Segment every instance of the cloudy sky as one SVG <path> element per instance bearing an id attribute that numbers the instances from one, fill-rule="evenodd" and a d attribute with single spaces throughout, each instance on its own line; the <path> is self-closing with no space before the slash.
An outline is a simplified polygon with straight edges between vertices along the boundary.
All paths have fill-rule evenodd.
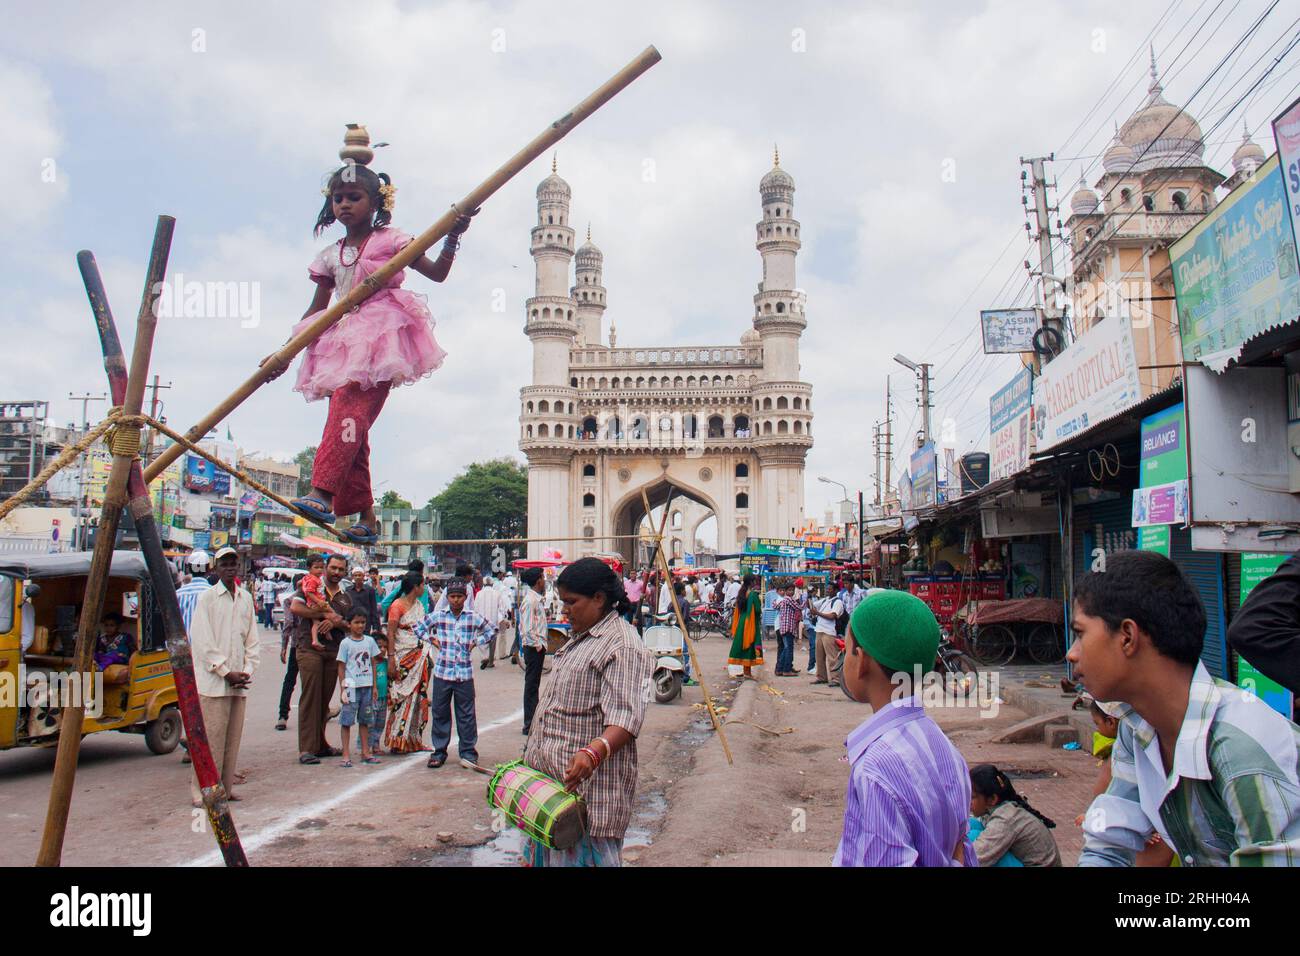
<path id="1" fill-rule="evenodd" d="M 988 396 L 1019 368 L 1019 359 L 980 354 L 978 309 L 1029 302 L 1019 157 L 1052 153 L 1062 207 L 1082 173 L 1094 181 L 1113 126 L 1145 98 L 1149 41 L 1154 43 L 1169 100 L 1183 106 L 1271 0 L 934 3 L 404 3 L 309 3 L 71 4 L 30 8 L 0 36 L 0 128 L 19 181 L 6 207 L 14 232 L 5 267 L 6 398 L 47 398 L 58 423 L 80 416 L 68 393 L 104 388 L 98 348 L 73 257 L 83 247 L 96 252 L 124 338 L 129 341 L 156 214 L 178 217 L 169 274 L 258 289 L 259 322 L 207 315 L 163 320 L 153 354 L 171 424 L 188 427 L 280 344 L 312 298 L 305 268 L 325 240 L 312 240 L 323 174 L 335 165 L 344 123 L 363 122 L 386 147 L 375 161 L 399 186 L 395 224 L 415 234 L 536 133 L 652 42 L 664 60 L 559 145 L 559 170 L 573 188 L 572 220 L 604 250 L 609 309 L 622 345 L 731 344 L 748 328 L 761 264 L 753 245 L 759 179 L 770 167 L 773 142 L 797 184 L 795 207 L 803 228 L 798 280 L 809 296 L 801 375 L 814 386 L 817 442 L 808 461 L 808 510 L 815 515 L 841 494 L 818 474 L 871 492 L 873 424 L 884 416 L 885 375 L 892 375 L 897 435 L 917 429 L 913 375 L 889 360 L 896 351 L 935 365 L 934 431 L 946 429 L 959 453 L 987 447 Z M 532 353 L 521 324 L 534 279 L 527 238 L 547 157 L 505 186 L 475 219 L 449 281 L 440 287 L 408 274 L 407 287 L 427 293 L 449 360 L 431 380 L 394 393 L 372 439 L 376 486 L 422 503 L 470 461 L 517 453 L 518 389 L 529 382 Z M 1296 95 L 1295 52 L 1248 101 L 1229 109 L 1297 28 L 1283 3 L 1188 107 L 1209 133 L 1208 163 L 1225 171 L 1244 119 L 1271 153 L 1269 119 Z M 228 422 L 242 448 L 287 457 L 318 440 L 326 407 L 303 402 L 286 377 L 257 393 Z"/>

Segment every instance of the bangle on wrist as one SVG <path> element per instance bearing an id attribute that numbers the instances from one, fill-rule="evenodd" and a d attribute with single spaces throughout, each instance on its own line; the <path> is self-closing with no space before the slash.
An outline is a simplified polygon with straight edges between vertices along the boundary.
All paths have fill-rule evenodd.
<path id="1" fill-rule="evenodd" d="M 605 746 L 605 760 L 609 759 L 612 755 L 612 748 L 609 741 L 602 735 L 596 739 Z"/>
<path id="2" fill-rule="evenodd" d="M 589 756 L 593 762 L 593 770 L 600 765 L 601 759 L 594 749 L 589 746 L 585 746 L 579 751 Z"/>

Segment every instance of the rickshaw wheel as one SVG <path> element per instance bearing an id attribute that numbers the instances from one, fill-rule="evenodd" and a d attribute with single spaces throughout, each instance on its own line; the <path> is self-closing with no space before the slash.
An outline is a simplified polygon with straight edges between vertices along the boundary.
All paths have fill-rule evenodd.
<path id="1" fill-rule="evenodd" d="M 1006 664 L 1014 657 L 1016 648 L 1015 636 L 1011 630 L 1000 625 L 981 626 L 971 628 L 970 651 L 973 657 L 982 664 L 989 666 Z"/>
<path id="2" fill-rule="evenodd" d="M 1030 632 L 1027 642 L 1027 650 L 1031 658 L 1037 663 L 1047 665 L 1060 663 L 1064 657 L 1063 645 L 1056 625 L 1044 623 L 1037 626 Z"/>
<path id="3" fill-rule="evenodd" d="M 175 750 L 179 743 L 182 729 L 182 722 L 176 707 L 170 706 L 163 709 L 156 721 L 149 723 L 145 731 L 145 742 L 151 752 L 158 755 L 165 755 Z"/>

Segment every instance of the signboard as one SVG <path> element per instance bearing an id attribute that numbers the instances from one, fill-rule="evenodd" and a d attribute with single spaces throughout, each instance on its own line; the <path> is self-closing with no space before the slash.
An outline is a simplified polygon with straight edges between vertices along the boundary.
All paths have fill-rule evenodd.
<path id="1" fill-rule="evenodd" d="M 1033 352 L 1033 337 L 1040 325 L 1038 309 L 1024 309 L 984 310 L 980 313 L 983 338 L 983 351 L 987 354 Z"/>
<path id="2" fill-rule="evenodd" d="M 929 441 L 911 455 L 909 473 L 911 477 L 912 501 L 913 510 L 934 506 L 937 502 L 937 462 L 934 444 Z"/>
<path id="3" fill-rule="evenodd" d="M 1253 693 L 1266 704 L 1290 720 L 1293 710 L 1293 697 L 1289 690 L 1258 671 L 1243 658 L 1238 658 L 1238 686 Z M 1248 596 L 1257 584 L 1274 573 L 1288 555 L 1282 554 L 1245 553 L 1241 555 L 1240 603 L 1244 604 Z"/>
<path id="4" fill-rule="evenodd" d="M 990 398 L 990 482 L 1011 476 L 1028 467 L 1031 448 L 1033 372 L 1027 367 Z"/>
<path id="5" fill-rule="evenodd" d="M 1137 528 L 1155 525 L 1187 524 L 1188 487 L 1186 478 L 1174 482 L 1137 489 L 1133 492 L 1131 522 L 1131 526 Z"/>
<path id="6" fill-rule="evenodd" d="M 906 512 L 912 510 L 913 496 L 913 487 L 910 474 L 905 471 L 900 477 L 897 485 L 898 489 L 899 502 L 901 511 Z"/>
<path id="7" fill-rule="evenodd" d="M 797 539 L 747 538 L 743 553 L 747 555 L 770 556 L 810 560 L 825 560 L 833 556 L 834 551 L 833 547 L 824 542 L 808 542 Z"/>
<path id="8" fill-rule="evenodd" d="M 193 491 L 221 494 L 228 494 L 230 490 L 230 473 L 218 469 L 210 462 L 195 455 L 187 455 L 186 460 L 185 473 L 183 481 L 185 487 Z"/>
<path id="9" fill-rule="evenodd" d="M 1300 318 L 1300 281 L 1295 244 L 1279 162 L 1276 155 L 1263 164 L 1252 178 L 1233 192 L 1170 249 L 1184 361 L 1201 363 L 1219 373 L 1240 356 L 1244 343 L 1262 333 Z"/>
<path id="10" fill-rule="evenodd" d="M 1112 316 L 1098 322 L 1044 368 L 1033 388 L 1033 423 L 1039 452 L 1047 450 L 1136 404 L 1141 398 L 1138 364 L 1135 353 L 1130 322 L 1127 317 Z"/>
<path id="11" fill-rule="evenodd" d="M 1300 100 L 1296 100 L 1273 121 L 1273 130 L 1278 153 L 1284 188 L 1286 193 L 1293 241 L 1300 236 Z"/>

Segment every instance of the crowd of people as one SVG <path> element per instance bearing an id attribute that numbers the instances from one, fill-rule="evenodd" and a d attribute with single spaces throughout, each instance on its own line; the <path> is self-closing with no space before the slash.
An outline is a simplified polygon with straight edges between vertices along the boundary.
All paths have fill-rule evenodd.
<path id="1" fill-rule="evenodd" d="M 914 695 L 898 693 L 916 671 L 932 668 L 941 636 L 935 616 L 919 599 L 903 591 L 865 587 L 855 578 L 772 577 L 764 591 L 757 576 L 718 574 L 664 578 L 648 570 L 621 576 L 594 557 L 569 564 L 550 586 L 537 567 L 494 581 L 466 564 L 440 589 L 415 560 L 400 581 L 384 589 L 377 569 L 349 568 L 343 557 L 325 555 L 280 599 L 285 610 L 281 656 L 286 668 L 276 729 L 285 730 L 291 696 L 298 693 L 298 760 L 304 765 L 339 756 L 342 768 L 353 767 L 352 728 L 361 764 L 427 751 L 429 769 L 446 764 L 454 720 L 461 766 L 479 769 L 472 650 L 482 648 L 479 669 L 494 667 L 498 655 L 523 664 L 524 762 L 585 796 L 590 837 L 574 850 L 556 851 L 531 843 L 526 856 L 532 865 L 617 865 L 636 787 L 636 745 L 654 661 L 639 632 L 675 617 L 672 598 L 686 617 L 706 606 L 729 621 L 732 641 L 727 661 L 747 677 L 764 662 L 763 640 L 776 644 L 775 676 L 798 676 L 797 642 L 806 642 L 808 674 L 873 711 L 846 739 L 850 776 L 836 865 L 1060 866 L 1053 822 L 1030 805 L 1003 770 L 988 763 L 971 768 Z M 1205 612 L 1193 587 L 1172 561 L 1150 551 L 1111 554 L 1106 572 L 1084 574 L 1077 583 L 1069 657 L 1096 726 L 1091 752 L 1103 761 L 1091 804 L 1074 821 L 1086 834 L 1081 866 L 1294 865 L 1300 862 L 1300 728 L 1237 687 L 1210 677 L 1200 659 Z M 177 591 L 191 639 L 202 712 L 226 797 L 238 800 L 238 754 L 248 688 L 260 663 L 257 609 L 266 588 L 238 585 L 236 552 L 219 550 L 210 574 L 189 575 Z M 1242 640 L 1273 641 L 1283 629 L 1300 641 L 1300 578 L 1290 563 L 1242 609 Z M 553 677 L 541 687 L 550 621 L 566 617 L 572 636 L 556 654 Z M 342 733 L 339 749 L 326 740 L 326 725 L 337 716 Z M 109 619 L 99 652 L 120 653 Z M 1294 600 L 1276 598 L 1288 575 L 1296 579 Z M 1294 625 L 1273 621 L 1295 604 Z M 330 710 L 336 684 L 341 688 L 339 710 Z"/>

